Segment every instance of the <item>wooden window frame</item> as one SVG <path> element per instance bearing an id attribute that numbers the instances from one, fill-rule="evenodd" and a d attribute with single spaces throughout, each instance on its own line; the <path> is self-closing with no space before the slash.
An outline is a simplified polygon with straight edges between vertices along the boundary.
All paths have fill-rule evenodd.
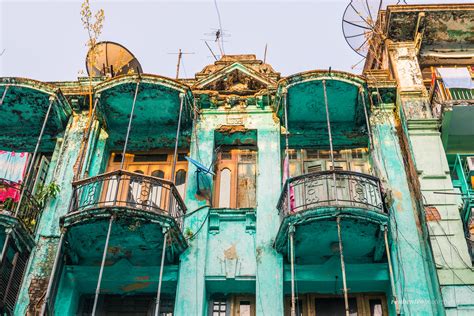
<path id="1" fill-rule="evenodd" d="M 230 170 L 231 179 L 230 196 L 230 203 L 228 208 L 233 209 L 239 208 L 237 199 L 238 195 L 239 166 L 239 164 L 246 164 L 240 161 L 240 157 L 247 152 L 249 152 L 255 155 L 255 204 L 254 208 L 256 207 L 257 199 L 257 186 L 258 152 L 256 148 L 231 148 L 228 150 L 219 152 L 216 167 L 216 172 L 213 199 L 213 204 L 216 208 L 220 208 L 220 200 L 221 178 L 222 171 L 226 169 Z M 222 159 L 222 154 L 228 154 L 230 152 L 230 159 Z"/>
<path id="2" fill-rule="evenodd" d="M 356 298 L 357 302 L 357 310 L 358 316 L 370 316 L 370 309 L 369 300 L 373 299 L 377 299 L 381 300 L 383 316 L 388 316 L 388 305 L 386 295 L 385 293 L 374 293 L 371 292 L 367 293 L 359 293 L 349 294 L 349 298 Z M 339 298 L 343 300 L 343 296 L 339 295 L 319 294 L 310 293 L 308 294 L 299 294 L 296 298 L 303 301 L 303 316 L 318 316 L 316 313 L 316 307 L 315 300 L 319 298 Z M 284 299 L 284 315 L 289 316 L 291 311 L 291 295 L 286 295 Z"/>

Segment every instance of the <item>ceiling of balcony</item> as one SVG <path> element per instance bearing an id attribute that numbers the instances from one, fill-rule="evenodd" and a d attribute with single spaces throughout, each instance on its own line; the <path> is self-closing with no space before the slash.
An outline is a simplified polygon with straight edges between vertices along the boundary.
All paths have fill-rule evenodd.
<path id="1" fill-rule="evenodd" d="M 0 78 L 0 100 L 3 96 L 3 102 L 0 106 L 2 116 L 0 122 L 0 128 L 2 132 L 0 136 L 0 149 L 4 150 L 19 151 L 33 151 L 40 133 L 50 102 L 50 97 L 54 96 L 53 106 L 47 122 L 40 146 L 40 151 L 44 151 L 48 152 L 53 150 L 56 142 L 56 138 L 63 132 L 67 124 L 69 116 L 72 112 L 71 107 L 58 88 L 52 85 L 43 83 L 33 80 L 21 78 Z"/>
<path id="2" fill-rule="evenodd" d="M 121 149 L 124 143 L 138 81 L 139 83 L 135 107 L 132 122 L 128 148 L 132 150 L 148 150 L 158 148 L 174 147 L 181 100 L 180 94 L 186 97 L 183 108 L 181 142 L 188 142 L 191 123 L 191 114 L 192 97 L 187 86 L 163 77 L 152 75 L 141 75 L 140 79 L 137 75 L 127 75 L 114 78 L 104 82 L 95 87 L 96 98 L 100 94 L 100 105 L 99 110 L 109 135 L 109 144 L 112 149 Z"/>
<path id="3" fill-rule="evenodd" d="M 281 97 L 285 88 L 287 92 L 287 100 L 288 122 L 290 137 L 290 142 L 294 146 L 309 147 L 314 146 L 327 147 L 329 143 L 324 88 L 325 84 L 330 120 L 334 143 L 336 147 L 357 146 L 367 144 L 365 115 L 360 90 L 364 91 L 367 106 L 368 100 L 365 91 L 365 80 L 361 77 L 338 71 L 311 71 L 288 77 L 280 81 L 279 92 Z M 281 101 L 278 110 L 279 117 L 284 121 L 284 109 Z"/>

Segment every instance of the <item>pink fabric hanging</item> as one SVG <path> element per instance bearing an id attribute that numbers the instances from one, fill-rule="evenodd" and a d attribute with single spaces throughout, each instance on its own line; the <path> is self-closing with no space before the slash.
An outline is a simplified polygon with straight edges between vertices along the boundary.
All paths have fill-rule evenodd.
<path id="1" fill-rule="evenodd" d="M 288 156 L 286 156 L 284 162 L 283 183 L 285 184 L 287 180 L 288 178 L 289 180 L 289 161 Z M 289 191 L 290 195 L 290 212 L 293 213 L 295 208 L 295 202 L 294 187 L 291 187 L 291 185 Z"/>
<path id="2" fill-rule="evenodd" d="M 20 187 L 25 175 L 28 158 L 28 153 L 21 152 L 19 153 L 0 150 L 0 179 L 7 180 L 0 183 L 0 202 L 3 202 L 9 198 L 11 198 L 14 202 L 18 202 L 20 197 Z"/>

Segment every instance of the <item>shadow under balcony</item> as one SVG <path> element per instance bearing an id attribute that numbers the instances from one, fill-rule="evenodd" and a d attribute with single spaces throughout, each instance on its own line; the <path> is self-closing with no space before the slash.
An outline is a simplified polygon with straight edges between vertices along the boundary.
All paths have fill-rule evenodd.
<path id="1" fill-rule="evenodd" d="M 384 244 L 383 227 L 387 225 L 388 219 L 388 214 L 383 202 L 381 187 L 379 179 L 370 175 L 348 171 L 322 171 L 303 175 L 289 179 L 283 188 L 277 208 L 281 218 L 281 225 L 275 241 L 275 248 L 281 253 L 286 255 L 289 251 L 289 233 L 294 228 L 294 240 L 295 262 L 299 264 L 323 264 L 339 252 L 337 218 L 340 217 L 341 236 L 344 246 L 344 254 L 347 263 L 369 263 L 381 261 L 384 251 Z"/>
<path id="2" fill-rule="evenodd" d="M 172 263 L 176 261 L 180 253 L 186 249 L 187 243 L 181 231 L 183 219 L 186 209 L 183 201 L 173 183 L 163 179 L 122 170 L 118 170 L 97 176 L 74 182 L 73 187 L 73 193 L 69 213 L 61 219 L 62 228 L 66 230 L 66 250 L 71 264 L 78 265 L 100 265 L 109 226 L 110 218 L 114 218 L 111 228 L 107 259 L 107 265 L 112 265 L 122 259 L 128 260 L 132 266 L 153 266 L 159 264 L 166 230 L 168 233 L 166 255 L 166 263 Z"/>

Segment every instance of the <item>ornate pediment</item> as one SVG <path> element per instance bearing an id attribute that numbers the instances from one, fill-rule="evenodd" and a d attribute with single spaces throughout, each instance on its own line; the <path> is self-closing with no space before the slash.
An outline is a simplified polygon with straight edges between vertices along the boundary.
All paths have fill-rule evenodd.
<path id="1" fill-rule="evenodd" d="M 208 90 L 219 91 L 220 93 L 241 94 L 254 94 L 261 90 L 275 87 L 276 83 L 277 82 L 263 72 L 257 71 L 261 68 L 270 74 L 274 75 L 275 73 L 272 68 L 268 69 L 265 64 L 260 64 L 257 70 L 250 67 L 247 67 L 239 62 L 235 62 L 220 69 L 212 68 L 211 69 L 207 68 L 197 76 L 200 80 L 195 84 L 193 88 L 199 90 Z"/>

